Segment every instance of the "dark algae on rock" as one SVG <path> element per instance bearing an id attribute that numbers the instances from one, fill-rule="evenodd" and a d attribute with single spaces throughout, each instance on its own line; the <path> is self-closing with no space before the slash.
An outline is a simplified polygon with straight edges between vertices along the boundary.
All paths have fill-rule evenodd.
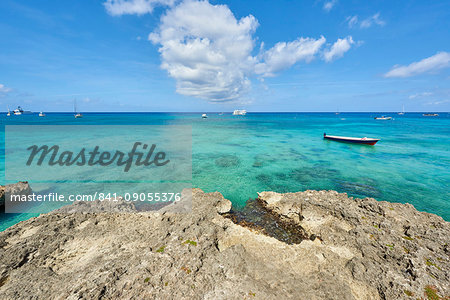
<path id="1" fill-rule="evenodd" d="M 309 238 L 305 231 L 301 226 L 282 221 L 278 216 L 265 209 L 259 200 L 250 199 L 242 210 L 232 210 L 224 216 L 230 219 L 236 224 L 247 227 L 277 239 L 288 244 L 298 244 L 303 240 Z"/>

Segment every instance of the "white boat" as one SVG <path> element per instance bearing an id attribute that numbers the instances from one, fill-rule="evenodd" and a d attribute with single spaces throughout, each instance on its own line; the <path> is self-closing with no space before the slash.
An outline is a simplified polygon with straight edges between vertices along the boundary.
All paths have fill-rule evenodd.
<path id="1" fill-rule="evenodd" d="M 404 115 L 405 113 L 404 108 L 404 104 L 402 107 L 402 112 L 399 112 L 398 115 Z"/>
<path id="2" fill-rule="evenodd" d="M 382 116 L 380 117 L 376 117 L 373 119 L 378 120 L 390 120 L 393 118 L 391 117 Z"/>
<path id="3" fill-rule="evenodd" d="M 202 114 L 202 118 L 205 118 L 203 119 L 207 118 L 207 114 Z"/>
<path id="4" fill-rule="evenodd" d="M 324 139 L 332 140 L 340 142 L 349 143 L 359 144 L 370 145 L 375 145 L 380 139 L 369 138 L 365 137 L 361 138 L 350 137 L 336 136 L 331 136 L 324 133 L 323 138 L 324 136 Z"/>
<path id="5" fill-rule="evenodd" d="M 246 115 L 247 111 L 245 110 L 234 110 L 233 115 Z"/>
<path id="6" fill-rule="evenodd" d="M 81 118 L 84 116 L 80 113 L 77 113 L 77 103 L 75 98 L 74 103 L 74 110 L 75 114 L 74 117 L 77 118 Z"/>
<path id="7" fill-rule="evenodd" d="M 422 115 L 425 116 L 433 116 L 431 117 L 439 116 L 439 114 L 435 113 L 426 113 Z"/>
<path id="8" fill-rule="evenodd" d="M 14 115 L 30 114 L 32 114 L 32 112 L 30 111 L 26 111 L 21 108 L 21 106 L 18 106 L 13 112 Z"/>
<path id="9" fill-rule="evenodd" d="M 10 109 L 9 111 L 9 107 L 6 108 L 8 109 L 7 116 L 10 116 L 11 114 Z"/>
<path id="10" fill-rule="evenodd" d="M 39 115 L 39 117 L 45 117 L 45 114 L 42 112 L 40 112 Z"/>

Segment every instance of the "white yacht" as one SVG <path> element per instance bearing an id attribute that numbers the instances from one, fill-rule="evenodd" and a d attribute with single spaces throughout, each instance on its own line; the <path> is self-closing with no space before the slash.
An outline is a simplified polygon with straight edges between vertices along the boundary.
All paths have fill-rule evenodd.
<path id="1" fill-rule="evenodd" d="M 207 118 L 207 114 L 202 114 L 202 118 L 206 119 Z"/>
<path id="2" fill-rule="evenodd" d="M 404 115 L 405 114 L 404 105 L 402 107 L 402 112 L 399 112 L 398 115 Z"/>
<path id="3" fill-rule="evenodd" d="M 39 117 L 45 117 L 45 114 L 42 112 L 40 112 L 39 115 Z"/>
<path id="4" fill-rule="evenodd" d="M 234 110 L 233 115 L 246 115 L 247 111 L 245 110 Z"/>
<path id="5" fill-rule="evenodd" d="M 9 111 L 9 106 L 7 107 L 8 113 L 7 111 L 7 116 L 10 116 L 11 114 L 10 109 Z"/>
<path id="6" fill-rule="evenodd" d="M 21 106 L 19 106 L 13 111 L 14 115 L 30 114 L 32 114 L 32 112 L 30 111 L 26 111 L 21 108 Z"/>

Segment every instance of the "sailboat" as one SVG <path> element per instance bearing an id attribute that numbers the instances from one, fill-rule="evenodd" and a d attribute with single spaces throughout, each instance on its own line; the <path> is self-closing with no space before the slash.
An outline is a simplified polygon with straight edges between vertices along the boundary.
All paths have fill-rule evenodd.
<path id="1" fill-rule="evenodd" d="M 7 116 L 11 116 L 11 113 L 8 105 L 7 110 L 8 108 Z"/>
<path id="2" fill-rule="evenodd" d="M 404 105 L 402 105 L 402 112 L 399 112 L 398 115 L 404 115 L 405 113 L 404 109 Z"/>
<path id="3" fill-rule="evenodd" d="M 74 110 L 75 114 L 74 117 L 77 118 L 81 118 L 84 116 L 80 113 L 77 113 L 77 103 L 75 98 L 74 103 Z"/>
<path id="4" fill-rule="evenodd" d="M 45 114 L 42 112 L 40 112 L 39 115 L 39 117 L 45 117 Z"/>

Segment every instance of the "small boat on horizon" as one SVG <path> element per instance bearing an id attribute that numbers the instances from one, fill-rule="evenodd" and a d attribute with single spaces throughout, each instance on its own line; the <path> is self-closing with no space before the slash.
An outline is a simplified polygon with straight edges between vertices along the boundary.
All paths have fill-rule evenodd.
<path id="1" fill-rule="evenodd" d="M 207 114 L 202 114 L 202 118 L 206 119 L 207 118 Z"/>
<path id="2" fill-rule="evenodd" d="M 39 115 L 39 117 L 45 117 L 46 115 L 42 112 L 40 112 Z"/>
<path id="3" fill-rule="evenodd" d="M 247 111 L 245 110 L 237 110 L 239 109 L 233 111 L 233 115 L 246 115 Z"/>
<path id="4" fill-rule="evenodd" d="M 398 115 L 404 115 L 405 114 L 404 105 L 402 105 L 402 112 L 399 112 Z"/>
<path id="5" fill-rule="evenodd" d="M 370 145 L 374 145 L 381 139 L 366 138 L 368 137 L 360 138 L 350 137 L 334 136 L 326 135 L 328 134 L 324 133 L 323 138 L 326 139 L 340 142 L 357 144 Z"/>
<path id="6" fill-rule="evenodd" d="M 9 106 L 7 107 L 8 113 L 7 111 L 7 116 L 11 116 L 11 112 L 10 111 Z"/>
<path id="7" fill-rule="evenodd" d="M 74 117 L 77 118 L 81 118 L 84 116 L 80 113 L 77 113 L 77 103 L 75 98 L 74 103 L 74 110 L 75 114 Z"/>
<path id="8" fill-rule="evenodd" d="M 423 114 L 423 116 L 439 116 L 439 114 L 435 113 L 427 113 Z"/>
<path id="9" fill-rule="evenodd" d="M 393 118 L 391 117 L 382 116 L 380 117 L 376 117 L 373 119 L 378 120 L 390 120 Z"/>

